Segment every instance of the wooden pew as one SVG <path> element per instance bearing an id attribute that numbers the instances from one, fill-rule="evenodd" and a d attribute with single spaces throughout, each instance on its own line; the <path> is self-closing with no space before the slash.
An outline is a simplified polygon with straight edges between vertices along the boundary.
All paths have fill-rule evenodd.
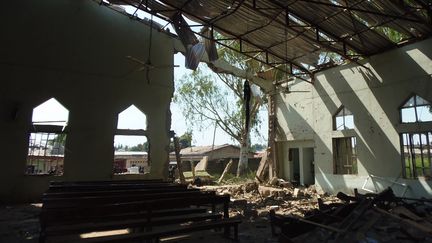
<path id="1" fill-rule="evenodd" d="M 133 183 L 137 184 L 139 183 L 143 184 L 156 183 L 172 183 L 161 179 L 142 179 L 140 180 L 110 180 L 90 181 L 50 181 L 50 185 L 72 185 L 70 184 L 79 185 L 83 185 L 102 184 L 111 184 L 109 185 L 118 184 L 129 184 Z"/>
<path id="2" fill-rule="evenodd" d="M 89 191 L 112 190 L 126 190 L 139 189 L 160 188 L 183 187 L 187 187 L 184 185 L 174 184 L 170 183 L 166 183 L 150 183 L 146 184 L 142 183 L 133 183 L 111 184 L 77 184 L 55 185 L 49 185 L 49 192 L 61 191 L 62 192 L 72 191 L 76 192 L 81 191 Z"/>
<path id="3" fill-rule="evenodd" d="M 76 235 L 89 232 L 130 228 L 141 231 L 122 236 L 130 239 L 123 239 L 123 243 L 135 239 L 159 239 L 160 237 L 201 230 L 221 227 L 225 228 L 225 234 L 229 235 L 229 228 L 234 227 L 234 238 L 237 239 L 237 226 L 241 221 L 230 219 L 228 214 L 229 196 L 219 196 L 212 192 L 204 192 L 194 189 L 189 189 L 185 187 L 167 183 L 163 184 L 156 182 L 147 183 L 123 182 L 121 186 L 105 182 L 100 184 L 88 182 L 80 185 L 69 183 L 53 183 L 54 189 L 50 188 L 44 195 L 41 216 L 41 229 L 40 242 L 44 242 L 46 238 L 53 239 L 59 238 L 59 241 L 64 242 L 64 235 Z M 96 241 L 101 242 L 115 240 L 122 241 L 116 238 L 104 237 L 98 237 L 98 239 L 79 239 L 79 241 Z M 223 215 L 216 212 L 217 206 L 223 206 Z M 200 222 L 190 224 L 187 228 L 179 225 L 185 222 Z M 168 230 L 160 226 L 169 225 L 176 226 Z M 146 185 L 152 184 L 154 186 L 137 187 L 137 184 Z M 212 208 L 210 213 L 206 207 Z M 145 228 L 146 232 L 142 232 Z"/>
<path id="4" fill-rule="evenodd" d="M 183 185 L 179 185 L 177 186 L 164 187 L 160 187 L 136 188 L 130 188 L 116 189 L 108 190 L 110 189 L 99 188 L 99 190 L 90 190 L 86 191 L 82 190 L 73 191 L 69 190 L 49 190 L 43 194 L 43 199 L 62 198 L 70 198 L 89 197 L 109 195 L 113 196 L 116 195 L 137 194 L 154 193 L 172 192 L 183 191 L 194 191 L 198 189 L 189 189 Z"/>

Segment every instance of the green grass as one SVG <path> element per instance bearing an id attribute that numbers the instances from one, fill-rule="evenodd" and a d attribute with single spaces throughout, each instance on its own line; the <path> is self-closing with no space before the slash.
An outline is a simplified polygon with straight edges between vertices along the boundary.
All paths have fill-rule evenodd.
<path id="1" fill-rule="evenodd" d="M 225 175 L 225 176 L 224 180 L 219 184 L 222 185 L 228 185 L 243 184 L 254 180 L 256 172 L 254 171 L 250 171 L 250 169 L 247 173 L 242 176 L 238 177 L 234 174 L 229 173 Z M 196 177 L 206 178 L 210 178 L 216 182 L 218 181 L 221 175 L 219 174 L 209 174 L 208 172 L 204 171 L 197 171 L 195 174 Z M 186 172 L 183 172 L 185 179 L 191 179 L 193 178 L 191 170 Z"/>
<path id="2" fill-rule="evenodd" d="M 195 177 L 211 178 L 215 178 L 214 177 L 205 171 L 196 171 L 195 173 Z M 183 174 L 186 179 L 189 179 L 193 178 L 192 172 L 190 171 L 186 171 L 188 172 L 183 172 Z"/>
<path id="3" fill-rule="evenodd" d="M 430 167 L 431 165 L 429 160 L 425 156 L 423 159 L 424 167 L 420 156 L 416 156 L 415 163 L 415 169 L 418 176 L 430 176 Z M 414 177 L 411 173 L 411 169 L 410 169 L 412 165 L 410 157 L 405 159 L 406 173 L 406 177 L 409 178 L 414 178 Z M 426 173 L 424 175 L 422 167 L 424 169 Z"/>
<path id="4" fill-rule="evenodd" d="M 255 177 L 256 172 L 252 171 L 249 171 L 242 176 L 238 177 L 235 175 L 230 173 L 225 175 L 225 176 L 224 180 L 220 183 L 221 185 L 234 184 L 243 184 L 247 182 L 252 181 L 256 178 Z M 215 176 L 216 179 L 219 179 L 220 175 L 217 177 Z"/>

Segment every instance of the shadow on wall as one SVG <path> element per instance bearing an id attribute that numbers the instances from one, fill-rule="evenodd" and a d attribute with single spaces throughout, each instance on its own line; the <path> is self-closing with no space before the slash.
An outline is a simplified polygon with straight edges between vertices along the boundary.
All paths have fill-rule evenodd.
<path id="1" fill-rule="evenodd" d="M 432 39 L 430 39 L 419 43 L 405 47 L 398 51 L 390 52 L 386 59 L 379 56 L 370 59 L 370 64 L 373 71 L 364 69 L 359 69 L 360 73 L 372 92 L 377 103 L 381 104 L 381 109 L 390 120 L 399 140 L 399 133 L 406 132 L 400 124 L 400 108 L 403 103 L 408 98 L 414 94 L 416 94 L 429 101 L 432 101 L 432 53 L 430 47 L 432 43 Z M 416 179 L 404 179 L 401 181 L 409 184 L 409 188 L 414 195 L 425 195 L 432 196 L 432 188 L 431 190 L 432 181 L 421 178 Z M 403 169 L 400 161 L 401 155 L 401 145 L 399 141 L 398 148 L 399 169 Z M 392 67 L 390 62 L 385 62 L 388 60 L 397 60 L 398 64 L 397 68 Z M 409 126 L 417 131 L 426 131 L 424 130 L 416 130 L 420 128 L 416 123 Z M 423 123 L 427 130 L 432 132 L 432 125 Z M 394 166 L 398 163 L 395 160 Z"/>
<path id="2" fill-rule="evenodd" d="M 362 187 L 358 183 L 364 181 L 364 177 L 372 175 L 390 178 L 396 181 L 404 182 L 402 178 L 402 170 L 399 137 L 397 129 L 399 122 L 399 113 L 398 108 L 409 95 L 414 92 L 431 101 L 431 77 L 417 62 L 402 49 L 394 51 L 373 57 L 369 61 L 374 72 L 361 67 L 353 68 L 337 68 L 327 71 L 322 74 L 335 93 L 330 95 L 327 91 L 330 87 L 325 87 L 319 80 L 315 84 L 315 89 L 330 113 L 334 114 L 339 107 L 336 103 L 338 100 L 353 112 L 355 119 L 356 134 L 358 142 L 358 157 L 362 167 L 364 167 L 366 174 L 362 173 L 359 165 L 359 176 L 339 176 L 340 178 L 351 177 L 350 187 Z M 412 188 L 416 188 L 415 194 L 428 194 L 431 188 L 420 187 L 415 184 L 421 184 L 417 179 L 409 182 L 415 182 Z M 324 176 L 319 183 L 328 184 L 334 184 L 340 182 L 325 179 L 326 170 L 320 172 Z M 381 182 L 377 186 L 383 187 L 392 185 L 391 183 Z M 421 44 L 420 52 L 425 53 L 427 46 Z M 413 85 L 414 79 L 422 79 Z M 322 139 L 316 139 L 318 143 L 322 143 Z M 396 186 L 395 190 L 402 190 Z M 431 62 L 429 58 L 429 66 Z"/>
<path id="3" fill-rule="evenodd" d="M 346 191 L 347 185 L 345 181 L 342 177 L 333 176 L 333 159 L 332 152 L 323 140 L 314 132 L 314 128 L 304 119 L 302 115 L 297 112 L 290 104 L 286 103 L 280 103 L 278 107 L 281 111 L 284 117 L 290 117 L 290 120 L 294 120 L 303 125 L 302 133 L 293 133 L 293 141 L 304 141 L 304 132 L 312 134 L 313 139 L 315 143 L 314 153 L 315 161 L 314 167 L 315 175 L 315 184 L 320 187 L 327 192 L 334 192 L 343 191 L 348 193 L 352 193 L 352 191 Z M 283 134 L 284 130 L 278 125 L 277 132 L 278 130 L 278 134 Z M 331 159 L 323 161 L 319 159 L 326 155 Z M 284 163 L 287 161 L 283 161 Z"/>
<path id="4" fill-rule="evenodd" d="M 400 158 L 398 152 L 375 119 L 375 118 L 369 111 L 369 105 L 364 103 L 369 101 L 366 94 L 362 99 L 356 93 L 344 77 L 335 73 L 325 73 L 324 76 L 330 86 L 334 89 L 335 93 L 330 95 L 320 82 L 316 82 L 315 87 L 316 91 L 329 112 L 331 119 L 340 106 L 336 102 L 338 101 L 350 110 L 354 115 L 355 131 L 355 135 L 357 139 L 357 153 L 358 175 L 335 175 L 328 170 L 322 171 L 320 173 L 323 177 L 319 183 L 325 185 L 332 184 L 334 189 L 345 185 L 346 187 L 340 190 L 350 193 L 355 188 L 361 188 L 363 183 L 370 174 L 382 176 L 389 176 L 388 169 L 383 162 L 390 157 L 396 159 L 391 168 L 395 168 L 390 176 L 400 178 Z M 331 146 L 333 137 L 330 131 L 328 142 Z M 356 80 L 351 80 L 351 82 L 356 82 Z"/>

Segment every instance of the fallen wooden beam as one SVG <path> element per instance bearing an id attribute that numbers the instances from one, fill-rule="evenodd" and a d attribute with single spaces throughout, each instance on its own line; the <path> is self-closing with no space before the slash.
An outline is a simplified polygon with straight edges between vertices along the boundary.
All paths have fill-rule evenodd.
<path id="1" fill-rule="evenodd" d="M 232 160 L 232 158 L 227 164 L 225 167 L 225 168 L 221 176 L 218 181 L 218 184 L 220 184 L 227 173 L 230 169 L 232 165 L 233 161 Z"/>

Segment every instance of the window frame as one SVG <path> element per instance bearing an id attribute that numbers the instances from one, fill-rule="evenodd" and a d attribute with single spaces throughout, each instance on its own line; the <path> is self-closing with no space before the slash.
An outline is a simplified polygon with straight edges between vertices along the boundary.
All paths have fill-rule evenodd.
<path id="1" fill-rule="evenodd" d="M 344 137 L 333 137 L 332 140 L 332 146 L 333 152 L 332 150 L 333 156 L 333 174 L 336 175 L 358 175 L 358 148 L 357 137 L 355 136 L 346 136 Z M 352 169 L 352 173 L 349 173 L 339 172 L 337 168 L 339 168 L 338 163 L 342 159 L 338 159 L 339 153 L 338 154 L 337 144 L 336 140 L 342 140 L 344 139 L 348 139 L 350 140 L 350 144 L 352 145 L 354 138 L 354 147 L 351 146 L 351 151 L 352 152 L 350 164 L 345 164 L 347 165 L 351 165 Z"/>
<path id="2" fill-rule="evenodd" d="M 46 124 L 42 124 L 46 122 L 33 121 L 32 119 L 30 128 L 27 133 L 28 134 L 27 143 L 27 154 L 25 164 L 25 168 L 24 175 L 29 176 L 64 176 L 64 169 L 66 154 L 66 145 L 68 137 L 69 129 L 69 123 L 68 125 L 70 111 L 55 97 L 51 97 L 35 107 L 33 107 L 32 114 L 32 118 L 33 120 L 34 111 L 37 107 L 52 99 L 59 103 L 62 107 L 68 111 L 68 117 L 64 125 Z M 58 135 L 65 134 L 66 136 L 64 147 L 63 158 L 62 156 L 63 164 L 61 173 L 51 173 L 47 172 L 39 174 L 37 173 L 29 173 L 28 166 L 33 166 L 32 160 L 35 159 L 30 157 L 36 156 L 31 154 L 30 150 L 31 148 L 31 138 L 32 134 L 39 134 L 43 137 L 43 134 L 49 134 L 46 136 L 54 135 L 54 136 Z M 40 160 L 48 161 L 47 157 L 54 157 L 50 155 L 51 156 L 42 155 L 44 156 L 37 155 L 41 157 L 46 157 Z M 48 140 L 45 142 L 48 143 Z M 58 167 L 58 161 L 57 164 Z"/>
<path id="3" fill-rule="evenodd" d="M 149 137 L 149 133 L 147 129 L 148 126 L 147 121 L 147 117 L 146 113 L 142 111 L 139 107 L 134 104 L 130 104 L 132 105 L 127 106 L 127 108 L 117 113 L 117 124 L 115 132 L 113 138 L 113 148 L 112 169 L 112 174 L 116 176 L 129 175 L 133 173 L 115 173 L 115 148 L 114 143 L 116 135 L 117 136 L 136 136 L 145 137 L 147 141 L 148 145 L 148 149 L 147 154 L 147 163 L 150 168 L 150 150 L 151 146 Z M 118 128 L 119 120 L 119 115 L 126 110 L 132 106 L 136 107 L 139 111 L 145 115 L 146 119 L 146 129 L 132 129 Z M 146 174 L 145 172 L 141 173 L 141 172 L 137 175 L 142 175 Z"/>
<path id="4" fill-rule="evenodd" d="M 405 99 L 399 107 L 398 109 L 399 113 L 399 120 L 400 124 L 411 124 L 428 122 L 432 122 L 432 121 L 421 121 L 419 120 L 417 108 L 420 107 L 428 106 L 432 106 L 432 102 L 415 93 L 412 93 L 412 94 L 408 96 L 409 97 Z M 402 114 L 402 110 L 405 109 L 410 109 L 408 108 L 412 108 L 414 109 L 415 117 L 415 121 L 413 122 L 403 122 Z M 417 97 L 418 97 L 424 100 L 430 104 L 417 105 Z M 405 107 L 405 104 L 412 98 L 414 98 L 414 105 L 409 107 Z"/>
<path id="5" fill-rule="evenodd" d="M 345 106 L 343 105 L 341 105 L 336 111 L 333 115 L 332 118 L 333 127 L 333 131 L 340 131 L 354 129 L 355 127 L 355 122 L 354 113 Z M 350 116 L 345 114 L 345 109 L 349 111 L 350 112 L 352 117 L 353 117 L 353 128 L 348 128 L 346 125 L 346 117 L 348 116 Z M 343 116 L 341 116 L 343 120 L 343 129 L 339 130 L 337 128 L 337 117 L 339 117 L 338 115 L 342 110 L 343 112 Z"/>
<path id="6" fill-rule="evenodd" d="M 427 179 L 431 179 L 432 173 L 432 155 L 431 151 L 432 141 L 432 131 L 418 131 L 414 132 L 403 132 L 399 134 L 400 138 L 401 163 L 402 167 L 402 174 L 405 179 L 418 179 L 419 177 L 423 177 Z M 419 155 L 415 152 L 416 146 L 413 140 L 413 136 L 419 135 L 420 139 L 419 142 L 420 148 L 419 146 L 420 152 L 421 166 L 417 168 L 417 155 Z M 426 135 L 426 144 L 422 143 L 421 135 Z M 404 144 L 404 136 L 409 136 L 409 140 L 408 144 Z M 425 160 L 429 160 L 429 167 L 425 166 Z M 408 154 L 406 155 L 405 151 L 405 147 L 407 147 Z M 425 146 L 427 150 L 426 154 L 423 152 Z M 420 176 L 418 172 L 419 168 L 422 172 Z M 410 175 L 406 175 L 409 169 Z M 409 163 L 409 167 L 407 167 L 407 163 Z M 428 173 L 425 173 L 425 170 L 428 171 Z"/>

